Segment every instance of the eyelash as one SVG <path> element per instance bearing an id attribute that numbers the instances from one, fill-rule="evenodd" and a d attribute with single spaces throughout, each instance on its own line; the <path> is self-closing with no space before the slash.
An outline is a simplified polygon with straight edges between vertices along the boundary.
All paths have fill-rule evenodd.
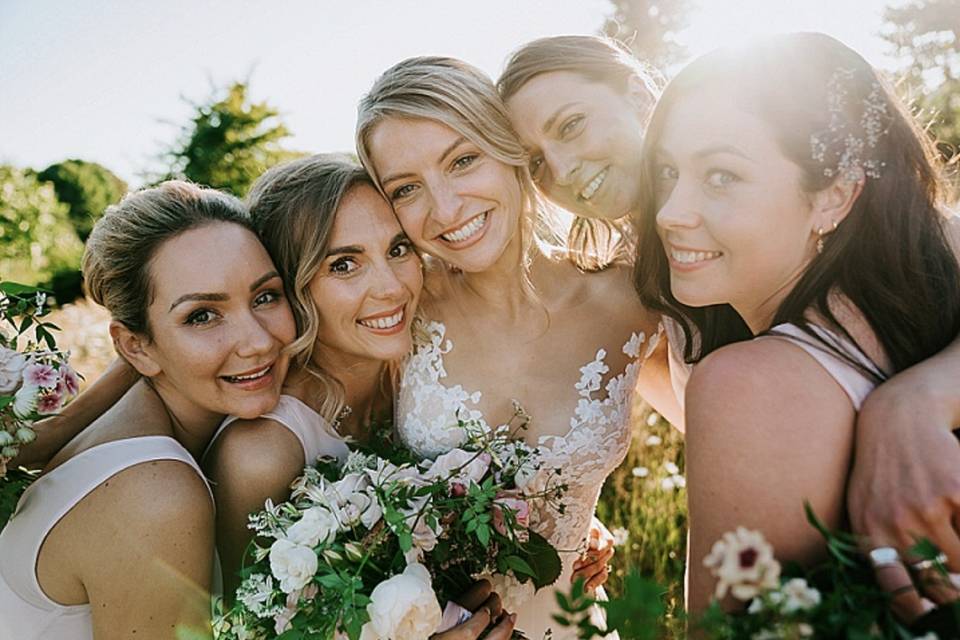
<path id="1" fill-rule="evenodd" d="M 391 194 L 391 200 L 394 201 L 402 198 L 408 195 L 415 189 L 415 185 L 407 184 L 408 185 L 403 185 L 394 190 Z"/>
<path id="2" fill-rule="evenodd" d="M 722 190 L 730 184 L 739 180 L 738 176 L 733 173 L 732 172 L 720 169 L 713 169 L 708 171 L 705 181 L 708 186 L 716 190 Z M 712 182 L 715 176 L 723 180 L 719 183 Z"/>
<path id="3" fill-rule="evenodd" d="M 576 126 L 580 124 L 584 119 L 583 115 L 578 114 L 565 121 L 560 128 L 559 132 L 561 139 L 566 137 L 570 132 L 574 130 Z"/>
<path id="4" fill-rule="evenodd" d="M 478 154 L 471 153 L 461 156 L 454 161 L 451 166 L 455 169 L 463 169 L 470 166 L 475 160 L 479 157 Z"/>
<path id="5" fill-rule="evenodd" d="M 391 248 L 389 253 L 391 258 L 401 258 L 405 257 L 410 254 L 412 250 L 412 246 L 409 240 L 404 240 L 399 242 L 392 247 Z M 398 248 L 404 250 L 398 255 L 393 255 Z"/>
<path id="6" fill-rule="evenodd" d="M 352 273 L 358 268 L 354 259 L 347 257 L 343 257 L 330 264 L 330 272 L 337 275 L 344 275 Z M 348 267 L 353 264 L 355 268 L 344 269 L 340 269 L 340 267 Z"/>
<path id="7" fill-rule="evenodd" d="M 208 317 L 202 320 L 200 316 L 216 316 L 218 315 L 214 310 L 206 308 L 201 308 L 193 311 L 186 317 L 184 324 L 192 326 L 202 326 L 213 322 L 214 317 Z M 261 292 L 254 300 L 254 305 L 257 307 L 275 302 L 283 298 L 282 292 L 274 290 Z M 264 300 L 265 296 L 269 299 Z"/>

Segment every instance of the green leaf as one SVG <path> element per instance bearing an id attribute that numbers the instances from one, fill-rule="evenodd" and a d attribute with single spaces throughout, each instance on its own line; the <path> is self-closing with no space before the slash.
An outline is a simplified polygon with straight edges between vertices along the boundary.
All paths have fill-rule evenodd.
<path id="1" fill-rule="evenodd" d="M 508 567 L 514 571 L 518 575 L 526 575 L 535 578 L 536 574 L 532 567 L 521 557 L 515 555 L 505 556 L 505 561 Z"/>
<path id="2" fill-rule="evenodd" d="M 554 583 L 560 575 L 562 568 L 562 563 L 557 551 L 545 538 L 533 531 L 529 531 L 529 540 L 520 546 L 521 554 L 533 571 L 532 579 L 535 587 L 539 589 Z"/>

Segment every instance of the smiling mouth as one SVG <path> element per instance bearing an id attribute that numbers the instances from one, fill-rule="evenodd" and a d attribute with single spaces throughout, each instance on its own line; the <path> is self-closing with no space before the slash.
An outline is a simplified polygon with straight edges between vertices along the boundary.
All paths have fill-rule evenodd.
<path id="1" fill-rule="evenodd" d="M 233 376 L 220 376 L 225 380 L 232 383 L 244 383 L 260 379 L 269 374 L 273 367 L 273 363 L 261 369 L 249 374 Z"/>
<path id="2" fill-rule="evenodd" d="M 578 198 L 583 201 L 589 201 L 595 194 L 603 184 L 610 168 L 606 167 L 597 174 L 577 195 Z"/>
<path id="3" fill-rule="evenodd" d="M 389 330 L 395 328 L 403 322 L 405 315 L 405 310 L 402 305 L 399 309 L 390 315 L 361 319 L 357 320 L 357 323 L 365 327 L 375 330 Z"/>
<path id="4" fill-rule="evenodd" d="M 722 256 L 722 252 L 716 251 L 701 251 L 683 250 L 672 248 L 670 250 L 670 257 L 676 262 L 682 264 L 694 264 L 711 260 L 718 258 Z"/>
<path id="5" fill-rule="evenodd" d="M 454 230 L 441 234 L 440 237 L 447 242 L 453 244 L 458 244 L 467 241 L 477 234 L 483 228 L 490 211 L 486 211 L 471 219 L 463 225 Z"/>

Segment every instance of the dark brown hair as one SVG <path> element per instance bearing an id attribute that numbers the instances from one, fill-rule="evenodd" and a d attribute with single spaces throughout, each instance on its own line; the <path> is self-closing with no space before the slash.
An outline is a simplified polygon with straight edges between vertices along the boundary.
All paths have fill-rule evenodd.
<path id="1" fill-rule="evenodd" d="M 813 260 L 776 311 L 772 325 L 789 322 L 805 328 L 811 308 L 844 331 L 828 306 L 828 295 L 835 290 L 844 295 L 864 314 L 897 372 L 942 350 L 960 331 L 960 268 L 945 235 L 942 201 L 944 184 L 933 145 L 883 79 L 860 55 L 829 36 L 810 32 L 775 36 L 741 49 L 723 49 L 702 57 L 685 68 L 666 88 L 652 116 L 646 137 L 638 253 L 634 279 L 643 303 L 680 320 L 687 338 L 686 361 L 696 361 L 725 344 L 751 337 L 749 330 L 729 304 L 694 309 L 681 304 L 671 294 L 668 264 L 654 226 L 659 205 L 654 182 L 655 153 L 666 120 L 673 106 L 704 85 L 723 85 L 741 106 L 762 118 L 775 133 L 781 151 L 803 171 L 801 188 L 809 194 L 823 189 L 837 179 L 837 161 L 849 147 L 842 136 L 823 135 L 840 118 L 861 141 L 870 133 L 862 127 L 865 104 L 883 108 L 883 130 L 866 156 L 879 164 L 879 176 L 866 178 L 864 188 L 841 225 L 827 237 L 823 253 Z M 842 109 L 836 106 L 831 81 L 840 77 L 844 94 Z M 824 142 L 823 154 L 814 153 L 812 141 Z"/>

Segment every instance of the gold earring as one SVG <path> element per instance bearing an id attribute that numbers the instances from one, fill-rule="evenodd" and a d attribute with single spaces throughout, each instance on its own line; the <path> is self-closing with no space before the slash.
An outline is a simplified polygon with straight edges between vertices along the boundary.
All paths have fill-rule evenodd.
<path id="1" fill-rule="evenodd" d="M 816 250 L 817 254 L 822 254 L 824 247 L 824 232 L 822 227 L 819 227 L 815 230 L 818 237 L 816 243 Z"/>

